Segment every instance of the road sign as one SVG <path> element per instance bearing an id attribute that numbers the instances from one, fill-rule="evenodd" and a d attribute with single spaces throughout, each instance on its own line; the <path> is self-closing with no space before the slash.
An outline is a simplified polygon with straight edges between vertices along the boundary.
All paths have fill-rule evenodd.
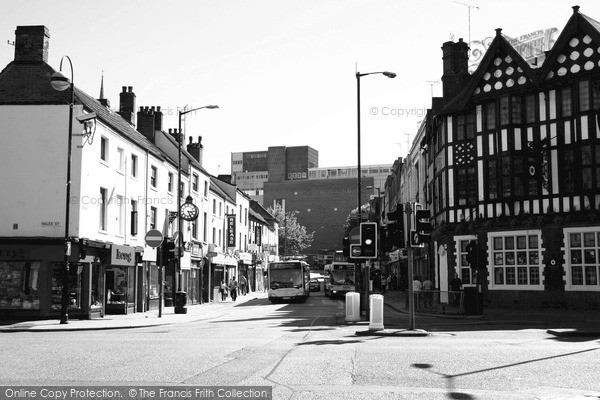
<path id="1" fill-rule="evenodd" d="M 358 244 L 351 244 L 350 247 L 350 256 L 354 258 L 356 258 L 360 256 L 361 254 L 361 246 Z"/>
<path id="2" fill-rule="evenodd" d="M 159 230 L 153 229 L 149 231 L 148 231 L 145 237 L 146 244 L 151 247 L 155 248 L 161 245 L 163 241 L 164 238 L 162 233 Z"/>

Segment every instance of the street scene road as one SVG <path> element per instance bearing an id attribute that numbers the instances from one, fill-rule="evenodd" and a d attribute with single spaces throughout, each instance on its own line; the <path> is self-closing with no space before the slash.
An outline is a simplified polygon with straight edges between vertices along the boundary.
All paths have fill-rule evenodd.
<path id="1" fill-rule="evenodd" d="M 208 386 L 215 385 L 272 386 L 274 399 L 555 399 L 599 398 L 600 342 L 598 336 L 563 338 L 549 334 L 545 328 L 494 326 L 493 322 L 417 315 L 417 328 L 429 328 L 428 335 L 419 337 L 362 335 L 356 333 L 368 331 L 368 322 L 348 323 L 344 321 L 344 301 L 326 298 L 322 292 L 313 292 L 305 303 L 271 304 L 264 293 L 251 293 L 234 303 L 230 301 L 190 307 L 189 320 L 173 324 L 126 329 L 78 330 L 51 332 L 5 332 L 0 334 L 0 373 L 2 385 L 176 385 Z M 407 314 L 386 306 L 385 317 L 386 327 L 407 327 Z M 172 312 L 167 308 L 164 318 Z"/>

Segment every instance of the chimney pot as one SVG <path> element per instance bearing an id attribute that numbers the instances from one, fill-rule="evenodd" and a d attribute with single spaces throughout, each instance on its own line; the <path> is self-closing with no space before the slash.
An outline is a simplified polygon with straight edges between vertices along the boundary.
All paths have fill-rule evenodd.
<path id="1" fill-rule="evenodd" d="M 502 31 L 502 28 L 496 28 L 495 30 L 496 32 L 496 36 L 500 36 Z"/>
<path id="2" fill-rule="evenodd" d="M 122 86 L 122 93 L 125 93 L 127 88 L 125 87 L 127 86 Z"/>
<path id="3" fill-rule="evenodd" d="M 573 12 L 576 13 L 578 13 L 580 8 L 581 7 L 577 5 L 572 7 L 573 8 Z"/>
<path id="4" fill-rule="evenodd" d="M 189 144 L 192 145 L 193 141 L 193 139 L 190 135 L 189 140 Z"/>
<path id="5" fill-rule="evenodd" d="M 128 92 L 132 92 L 133 87 L 132 86 L 128 86 Z"/>

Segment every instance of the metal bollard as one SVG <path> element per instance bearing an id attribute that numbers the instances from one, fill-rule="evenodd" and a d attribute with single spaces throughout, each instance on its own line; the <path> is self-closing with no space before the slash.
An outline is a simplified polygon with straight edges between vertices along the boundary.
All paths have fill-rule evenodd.
<path id="1" fill-rule="evenodd" d="M 345 320 L 348 322 L 355 322 L 360 321 L 360 294 L 356 292 L 348 292 L 345 299 L 346 309 L 346 315 Z"/>
<path id="2" fill-rule="evenodd" d="M 370 317 L 369 330 L 373 331 L 382 330 L 384 329 L 383 320 L 383 315 L 384 297 L 378 294 L 370 295 Z"/>

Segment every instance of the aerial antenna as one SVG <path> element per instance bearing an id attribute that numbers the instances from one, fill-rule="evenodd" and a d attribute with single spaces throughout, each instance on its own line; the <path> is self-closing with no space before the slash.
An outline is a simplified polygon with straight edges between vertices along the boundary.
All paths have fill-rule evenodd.
<path id="1" fill-rule="evenodd" d="M 431 91 L 431 95 L 432 99 L 434 97 L 433 94 L 433 86 L 438 84 L 441 82 L 436 80 L 437 81 L 425 81 L 425 82 L 430 84 Z"/>
<path id="2" fill-rule="evenodd" d="M 471 9 L 473 8 L 479 10 L 479 7 L 477 6 L 472 5 L 456 1 L 454 1 L 455 3 L 460 4 L 467 7 L 468 9 L 468 44 L 470 48 L 471 38 Z"/>

